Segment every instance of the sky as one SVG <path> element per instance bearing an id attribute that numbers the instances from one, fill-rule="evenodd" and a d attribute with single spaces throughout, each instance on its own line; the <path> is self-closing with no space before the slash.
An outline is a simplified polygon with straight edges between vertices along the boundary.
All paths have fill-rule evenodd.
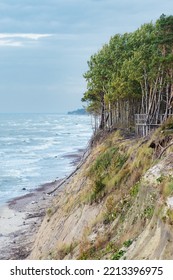
<path id="1" fill-rule="evenodd" d="M 76 0 L 0 0 L 0 113 L 64 113 L 82 107 L 81 99 L 86 89 L 86 82 L 82 76 L 87 70 L 87 62 L 92 54 L 98 51 L 103 45 L 109 41 L 110 37 L 118 33 L 132 32 L 145 23 L 157 20 L 162 13 L 169 15 L 173 14 L 173 0 Z"/>

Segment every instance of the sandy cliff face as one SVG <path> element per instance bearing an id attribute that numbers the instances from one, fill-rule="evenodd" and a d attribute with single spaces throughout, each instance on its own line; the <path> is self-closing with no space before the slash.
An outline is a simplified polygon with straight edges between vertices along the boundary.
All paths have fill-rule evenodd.
<path id="1" fill-rule="evenodd" d="M 129 259 L 173 259 L 173 153 L 171 147 L 165 151 L 161 159 L 157 159 L 160 152 L 160 141 L 158 144 L 158 132 L 150 139 L 145 139 L 125 138 L 117 133 L 112 133 L 101 141 L 96 143 L 93 147 L 89 156 L 81 167 L 60 190 L 47 211 L 47 214 L 40 228 L 31 253 L 28 259 L 118 259 L 122 258 Z M 169 136 L 169 140 L 163 141 L 167 136 L 162 135 L 163 149 L 171 140 L 173 136 Z"/>
<path id="2" fill-rule="evenodd" d="M 50 207 L 47 211 L 47 214 L 38 233 L 36 241 L 34 245 L 32 253 L 29 257 L 30 259 L 51 258 L 62 258 L 63 252 L 66 248 L 71 246 L 76 243 L 81 239 L 89 227 L 92 221 L 96 219 L 99 214 L 102 204 L 101 204 L 96 207 L 93 205 L 87 204 L 83 204 L 80 202 L 81 196 L 88 183 L 85 175 L 86 169 L 90 163 L 90 157 L 85 163 L 70 179 L 70 180 L 63 185 L 57 196 Z"/>
<path id="3" fill-rule="evenodd" d="M 144 187 L 150 186 L 156 189 L 158 200 L 155 202 L 153 215 L 151 219 L 147 225 L 138 235 L 134 242 L 127 251 L 125 255 L 127 259 L 173 259 L 173 224 L 172 215 L 170 218 L 168 213 L 172 213 L 173 207 L 172 199 L 169 199 L 173 197 L 172 188 L 172 183 L 170 184 L 171 188 L 169 195 L 163 194 L 161 188 L 161 184 L 160 180 L 167 178 L 171 178 L 173 175 L 173 153 L 171 153 L 162 160 L 149 169 L 146 173 L 142 179 L 143 181 Z M 143 195 L 143 192 L 140 194 Z"/>

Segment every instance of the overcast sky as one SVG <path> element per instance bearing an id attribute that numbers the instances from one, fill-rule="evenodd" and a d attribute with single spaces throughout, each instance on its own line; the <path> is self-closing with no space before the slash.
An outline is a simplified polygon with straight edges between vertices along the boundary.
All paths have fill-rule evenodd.
<path id="1" fill-rule="evenodd" d="M 171 15 L 173 11 L 173 0 L 0 0 L 0 113 L 7 112 L 43 112 L 58 113 L 65 112 L 82 107 L 81 98 L 86 89 L 86 85 L 83 75 L 87 68 L 87 61 L 93 53 L 97 52 L 114 34 L 134 31 L 144 23 L 154 21 L 159 18 L 161 14 Z"/>

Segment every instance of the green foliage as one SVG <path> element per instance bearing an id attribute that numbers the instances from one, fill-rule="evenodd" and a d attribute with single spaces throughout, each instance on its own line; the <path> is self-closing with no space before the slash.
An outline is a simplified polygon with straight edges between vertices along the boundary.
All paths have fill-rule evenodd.
<path id="1" fill-rule="evenodd" d="M 108 224 L 112 222 L 114 219 L 115 221 L 116 215 L 117 217 L 116 211 L 112 211 L 112 213 L 105 213 L 104 219 L 103 222 L 104 224 Z"/>
<path id="2" fill-rule="evenodd" d="M 105 187 L 105 184 L 103 183 L 101 179 L 96 181 L 95 180 L 94 193 L 97 197 L 97 194 L 101 192 L 101 190 L 102 192 Z"/>
<path id="3" fill-rule="evenodd" d="M 156 180 L 158 183 L 162 183 L 165 179 L 165 177 L 166 176 L 162 175 L 161 176 L 156 179 Z"/>
<path id="4" fill-rule="evenodd" d="M 100 177 L 104 177 L 107 173 L 108 169 L 110 166 L 114 155 L 117 153 L 118 149 L 119 148 L 113 147 L 111 147 L 104 152 L 99 155 L 94 163 L 91 168 L 89 174 L 91 176 L 95 175 Z"/>
<path id="5" fill-rule="evenodd" d="M 172 181 L 168 183 L 169 194 L 170 196 L 173 192 L 173 179 Z"/>
<path id="6" fill-rule="evenodd" d="M 114 260 L 118 260 L 124 255 L 125 251 L 124 250 L 120 250 L 115 253 L 113 255 L 111 259 Z"/>
<path id="7" fill-rule="evenodd" d="M 144 144 L 145 145 L 141 145 L 137 150 L 137 154 L 133 163 L 133 169 L 137 169 L 141 174 L 140 175 L 145 173 L 146 171 L 150 166 L 152 160 L 153 150 L 153 149 Z"/>
<path id="8" fill-rule="evenodd" d="M 116 147 L 109 147 L 103 152 L 99 155 L 92 165 L 88 173 L 89 176 L 92 180 L 92 190 L 90 198 L 90 201 L 96 200 L 104 196 L 104 190 L 110 179 L 112 175 L 112 173 L 115 174 L 122 168 L 124 164 L 127 160 L 127 155 L 123 153 L 120 153 L 119 149 Z M 125 176 L 128 173 L 126 172 Z"/>
<path id="9" fill-rule="evenodd" d="M 94 181 L 93 186 L 93 190 L 92 190 L 90 195 L 89 196 L 89 201 L 91 204 L 94 200 L 94 202 L 98 202 L 99 199 L 103 198 L 105 193 L 104 194 L 104 190 L 106 186 L 103 182 L 102 179 L 97 179 L 99 180 Z"/>
<path id="10" fill-rule="evenodd" d="M 47 208 L 47 214 L 50 218 L 53 214 L 53 211 L 50 207 L 48 210 Z"/>
<path id="11" fill-rule="evenodd" d="M 167 182 L 164 186 L 163 189 L 163 193 L 165 197 L 167 197 L 173 194 L 173 178 L 172 180 Z"/>
<path id="12" fill-rule="evenodd" d="M 104 152 L 99 155 L 96 160 L 91 167 L 89 172 L 89 176 L 91 177 L 95 176 L 96 178 L 100 178 L 104 179 L 109 173 L 113 168 L 114 172 L 115 170 L 119 171 L 127 160 L 127 155 L 119 152 L 119 149 L 116 147 L 110 147 Z"/>
<path id="13" fill-rule="evenodd" d="M 88 71 L 83 75 L 87 82 L 87 89 L 83 96 L 82 101 L 88 102 L 88 107 L 90 112 L 101 117 L 101 123 L 100 128 L 103 129 L 110 125 L 106 123 L 107 112 L 112 110 L 115 116 L 115 122 L 122 124 L 124 122 L 126 126 L 130 126 L 130 122 L 132 118 L 132 114 L 139 113 L 144 113 L 148 112 L 151 117 L 157 117 L 157 108 L 160 108 L 159 114 L 166 115 L 171 105 L 172 72 L 173 58 L 172 50 L 173 40 L 173 16 L 168 16 L 163 15 L 154 23 L 150 23 L 144 24 L 135 31 L 131 33 L 119 34 L 114 35 L 107 44 L 105 44 L 97 53 L 93 54 L 88 62 Z M 173 128 L 172 123 L 169 128 Z"/>
<path id="14" fill-rule="evenodd" d="M 136 197 L 139 191 L 139 189 L 140 183 L 139 182 L 135 184 L 130 190 L 130 194 L 132 197 Z"/>
<path id="15" fill-rule="evenodd" d="M 122 154 L 118 154 L 117 161 L 117 165 L 116 165 L 120 170 L 122 168 L 124 164 L 127 160 L 127 158 L 126 154 L 120 155 Z"/>
<path id="16" fill-rule="evenodd" d="M 145 208 L 144 211 L 144 217 L 149 219 L 152 218 L 154 211 L 154 206 L 149 206 Z"/>
<path id="17" fill-rule="evenodd" d="M 82 252 L 81 253 L 78 259 L 81 260 L 86 260 L 93 259 L 93 257 L 94 257 L 96 252 L 96 248 L 93 246 L 91 246 L 91 247 L 86 250 L 85 250 Z"/>
<path id="18" fill-rule="evenodd" d="M 112 252 L 117 250 L 117 249 L 114 242 L 110 241 L 107 245 L 105 249 L 105 252 L 108 253 Z"/>
<path id="19" fill-rule="evenodd" d="M 124 246 L 128 248 L 133 242 L 131 239 L 128 240 L 123 243 Z"/>
<path id="20" fill-rule="evenodd" d="M 168 208 L 170 209 L 167 210 L 167 214 L 166 212 L 168 218 L 168 222 L 172 225 L 173 225 L 173 209 Z"/>

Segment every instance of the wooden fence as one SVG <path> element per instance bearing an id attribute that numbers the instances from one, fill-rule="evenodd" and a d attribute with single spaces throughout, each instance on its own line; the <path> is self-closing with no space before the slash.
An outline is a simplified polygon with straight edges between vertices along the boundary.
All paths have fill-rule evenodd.
<path id="1" fill-rule="evenodd" d="M 165 115 L 163 114 L 159 114 L 161 115 L 157 116 L 157 123 L 152 117 L 147 114 L 135 114 L 135 124 L 136 134 L 142 136 L 146 136 L 153 130 L 160 126 L 163 122 L 165 118 Z M 171 116 L 173 116 L 172 114 Z"/>

